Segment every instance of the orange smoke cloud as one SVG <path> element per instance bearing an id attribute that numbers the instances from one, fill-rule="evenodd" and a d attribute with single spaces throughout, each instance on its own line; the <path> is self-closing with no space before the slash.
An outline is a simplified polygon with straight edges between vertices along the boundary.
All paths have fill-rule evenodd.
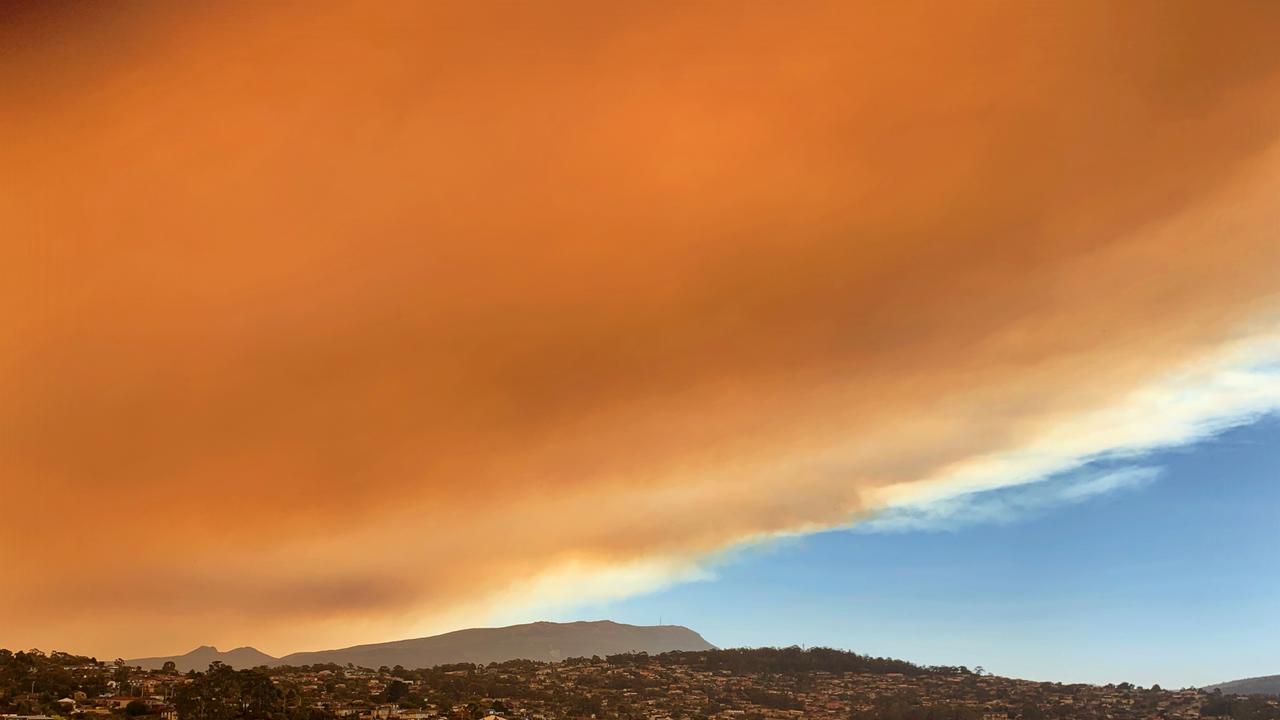
<path id="1" fill-rule="evenodd" d="M 948 468 L 1022 447 L 1122 400 L 1144 383 L 1262 332 L 1276 311 L 1280 246 L 1275 237 L 1280 99 L 1280 6 L 1262 3 L 999 4 L 545 5 L 387 2 L 99 7 L 83 15 L 63 7 L 5 15 L 0 82 L 0 320 L 0 560 L 7 572 L 0 643 L 123 655 L 172 652 L 197 643 L 254 644 L 276 652 L 390 638 L 453 621 L 569 567 L 678 573 L 686 561 L 764 535 L 833 526 L 879 506 L 894 488 L 944 475 Z"/>

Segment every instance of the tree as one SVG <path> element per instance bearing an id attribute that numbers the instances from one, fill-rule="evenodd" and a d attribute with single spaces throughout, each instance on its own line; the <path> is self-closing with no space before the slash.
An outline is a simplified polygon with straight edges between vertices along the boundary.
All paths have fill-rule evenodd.
<path id="1" fill-rule="evenodd" d="M 177 673 L 176 663 L 173 661 L 166 661 L 162 667 L 163 672 L 168 673 Z"/>
<path id="2" fill-rule="evenodd" d="M 181 720 L 276 720 L 286 715 L 283 691 L 275 685 L 267 673 L 259 669 L 237 671 L 219 662 L 213 662 L 206 673 L 197 674 L 193 680 L 179 689 L 175 699 L 175 706 Z"/>
<path id="3" fill-rule="evenodd" d="M 148 714 L 148 707 L 146 703 L 138 698 L 130 701 L 125 707 L 124 711 L 127 716 L 132 717 L 137 717 Z"/>
<path id="4" fill-rule="evenodd" d="M 386 690 L 386 697 L 388 701 L 394 703 L 398 702 L 408 694 L 410 689 L 409 685 L 401 680 L 396 679 L 389 684 Z"/>

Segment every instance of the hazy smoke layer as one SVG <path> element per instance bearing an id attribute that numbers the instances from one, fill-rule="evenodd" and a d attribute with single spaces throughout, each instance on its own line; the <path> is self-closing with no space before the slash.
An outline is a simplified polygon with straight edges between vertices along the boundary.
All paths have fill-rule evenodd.
<path id="1" fill-rule="evenodd" d="M 1140 388 L 1268 331 L 1280 288 L 1280 154 L 1280 3 L 901 4 L 323 3 L 44 5 L 0 13 L 0 501 L 1 643 L 134 656 L 249 641 L 273 653 L 381 639 L 483 619 L 493 605 L 630 590 L 687 572 L 688 560 L 758 536 L 841 524 L 922 484 L 1020 482 L 1017 463 L 974 479 L 962 472 L 1052 438 L 1075 455 L 1102 450 L 1146 419 L 1119 412 Z M 1082 418 L 1117 417 L 1116 426 L 1073 445 Z M 1229 416 L 1247 389 L 1203 411 Z"/>

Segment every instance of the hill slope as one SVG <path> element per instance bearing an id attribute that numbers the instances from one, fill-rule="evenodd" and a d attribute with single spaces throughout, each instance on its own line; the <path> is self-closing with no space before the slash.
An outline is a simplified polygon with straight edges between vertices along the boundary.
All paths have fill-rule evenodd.
<path id="1" fill-rule="evenodd" d="M 1245 695 L 1256 694 L 1280 694 L 1280 674 L 1235 680 L 1205 687 L 1206 691 L 1220 690 L 1224 693 Z"/>
<path id="2" fill-rule="evenodd" d="M 211 646 L 202 646 L 184 655 L 127 660 L 126 664 L 159 669 L 167 661 L 174 661 L 179 671 L 204 670 L 215 660 L 238 669 L 267 665 L 351 664 L 372 668 L 401 665 L 407 668 L 420 668 L 443 664 L 466 662 L 482 664 L 516 659 L 553 660 L 571 657 L 637 652 L 660 653 L 675 650 L 705 650 L 714 648 L 696 632 L 681 626 L 636 626 L 605 621 L 560 623 L 541 622 L 498 628 L 467 629 L 435 636 L 321 651 L 293 653 L 282 658 L 275 658 L 248 647 L 222 652 Z"/>
<path id="3" fill-rule="evenodd" d="M 606 621 L 562 623 L 541 622 L 500 628 L 468 629 L 430 637 L 358 646 L 337 650 L 295 653 L 280 659 L 278 664 L 293 665 L 332 663 L 372 667 L 403 665 L 408 669 L 458 662 L 485 663 L 516 659 L 551 660 L 573 657 L 635 652 L 659 653 L 674 650 L 706 650 L 714 647 L 695 632 L 682 626 L 633 626 Z"/>

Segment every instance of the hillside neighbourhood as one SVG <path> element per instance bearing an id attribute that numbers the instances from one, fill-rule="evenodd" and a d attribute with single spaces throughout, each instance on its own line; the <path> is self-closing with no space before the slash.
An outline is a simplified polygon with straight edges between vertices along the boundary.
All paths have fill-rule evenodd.
<path id="1" fill-rule="evenodd" d="M 1045 720 L 1049 719 L 1128 720 L 1227 718 L 1266 720 L 1280 719 L 1280 699 L 1274 696 L 1238 696 L 1192 689 L 1141 688 L 1125 683 L 1104 686 L 1027 681 L 1000 677 L 961 667 L 930 667 L 825 649 L 765 649 L 618 655 L 571 659 L 555 663 L 520 660 L 484 665 L 461 664 L 422 669 L 321 665 L 237 670 L 216 662 L 203 672 L 180 673 L 173 667 L 149 670 L 62 653 L 0 651 L 0 719 L 13 720 L 93 719 L 216 720 L 549 720 L 564 718 L 667 720 L 713 718 L 724 720 Z"/>

